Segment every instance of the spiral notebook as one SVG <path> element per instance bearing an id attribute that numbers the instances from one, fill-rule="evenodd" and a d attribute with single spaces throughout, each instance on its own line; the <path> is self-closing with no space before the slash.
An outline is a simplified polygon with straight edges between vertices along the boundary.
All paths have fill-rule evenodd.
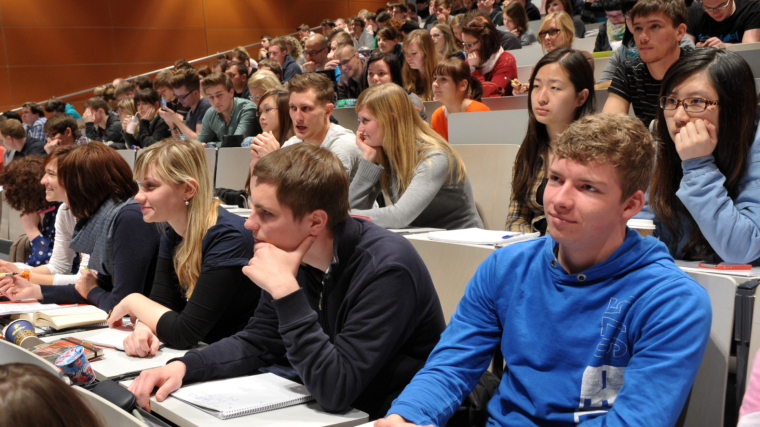
<path id="1" fill-rule="evenodd" d="M 306 387 L 289 380 L 270 373 L 202 383 L 186 386 L 173 393 L 172 397 L 176 398 L 223 420 L 282 408 L 308 402 L 313 400 Z"/>

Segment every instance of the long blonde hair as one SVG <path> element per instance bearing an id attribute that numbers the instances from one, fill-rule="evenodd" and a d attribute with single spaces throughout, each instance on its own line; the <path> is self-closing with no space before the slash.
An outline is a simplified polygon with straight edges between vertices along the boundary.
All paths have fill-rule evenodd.
<path id="1" fill-rule="evenodd" d="M 544 30 L 549 21 L 555 20 L 555 24 L 559 30 L 563 32 L 567 46 L 561 46 L 564 47 L 571 48 L 574 41 L 575 33 L 574 24 L 570 15 L 563 11 L 562 11 L 548 13 L 542 20 L 538 33 Z M 544 38 L 539 36 L 539 42 L 544 52 L 546 52 L 546 49 L 544 45 Z"/>
<path id="2" fill-rule="evenodd" d="M 458 177 L 457 182 L 463 182 L 465 178 L 465 169 L 462 160 L 451 148 L 447 141 L 431 128 L 417 113 L 407 93 L 395 83 L 385 83 L 368 88 L 362 92 L 357 101 L 356 109 L 357 113 L 366 107 L 368 112 L 378 120 L 383 132 L 383 150 L 378 162 L 384 168 L 381 180 L 383 192 L 391 197 L 391 171 L 396 174 L 398 197 L 402 195 L 411 183 L 418 164 L 432 154 L 431 150 L 437 149 L 445 153 L 449 161 L 449 185 L 453 184 L 455 175 Z"/>
<path id="3" fill-rule="evenodd" d="M 408 50 L 412 43 L 417 43 L 419 48 L 425 56 L 423 64 L 421 69 L 415 70 L 410 67 L 407 61 L 404 61 L 403 68 L 403 78 L 406 89 L 420 96 L 423 101 L 429 101 L 433 99 L 432 86 L 432 78 L 435 67 L 442 58 L 440 54 L 436 51 L 432 37 L 428 31 L 424 30 L 414 30 L 408 34 L 404 40 L 402 48 L 404 55 L 407 55 Z"/>
<path id="4" fill-rule="evenodd" d="M 190 179 L 197 181 L 198 186 L 194 197 L 188 200 L 187 227 L 183 240 L 175 250 L 173 262 L 180 285 L 184 290 L 187 298 L 191 296 L 201 271 L 202 263 L 201 244 L 207 230 L 217 223 L 217 209 L 221 202 L 213 198 L 213 186 L 207 164 L 205 151 L 200 143 L 196 141 L 167 138 L 141 151 L 136 161 L 134 175 L 138 181 L 143 179 L 149 167 L 153 166 L 154 170 L 163 181 L 177 185 L 187 184 Z"/>
<path id="5" fill-rule="evenodd" d="M 136 116 L 140 120 L 140 115 L 137 109 L 133 98 L 126 98 L 118 101 L 117 108 L 118 113 L 118 109 L 122 109 L 132 116 Z M 134 135 L 137 135 L 139 128 L 139 123 L 135 126 Z"/>

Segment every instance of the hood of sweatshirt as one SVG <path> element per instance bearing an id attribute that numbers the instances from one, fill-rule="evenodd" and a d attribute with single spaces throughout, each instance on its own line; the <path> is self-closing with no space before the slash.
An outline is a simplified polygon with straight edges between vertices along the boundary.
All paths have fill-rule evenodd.
<path id="1" fill-rule="evenodd" d="M 622 276 L 658 261 L 674 261 L 665 244 L 652 237 L 642 238 L 637 231 L 627 228 L 626 238 L 619 248 L 605 260 L 580 273 L 570 275 L 560 264 L 554 250 L 558 243 L 548 235 L 545 242 L 542 259 L 550 269 L 553 280 L 557 285 L 578 286 L 585 286 L 597 283 L 613 278 Z"/>

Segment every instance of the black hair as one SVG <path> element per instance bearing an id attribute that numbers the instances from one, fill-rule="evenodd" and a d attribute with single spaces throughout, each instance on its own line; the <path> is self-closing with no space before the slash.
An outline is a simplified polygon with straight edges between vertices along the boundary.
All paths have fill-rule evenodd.
<path id="1" fill-rule="evenodd" d="M 712 154 L 716 165 L 725 178 L 724 186 L 730 198 L 735 201 L 739 193 L 739 183 L 747 172 L 749 152 L 754 140 L 757 125 L 758 97 L 754 89 L 754 76 L 751 68 L 740 55 L 724 49 L 704 48 L 695 50 L 692 54 L 683 56 L 669 68 L 661 83 L 661 96 L 669 95 L 678 86 L 696 74 L 705 73 L 711 82 L 718 95 L 719 114 L 718 133 L 718 143 Z M 714 251 L 700 230 L 698 225 L 676 194 L 683 176 L 680 157 L 670 136 L 663 110 L 658 107 L 656 136 L 658 141 L 656 168 L 649 194 L 653 211 L 673 237 L 674 244 L 681 240 L 684 233 L 684 223 L 689 224 L 690 234 L 687 242 L 683 249 L 684 253 L 693 253 L 701 257 L 712 255 Z"/>

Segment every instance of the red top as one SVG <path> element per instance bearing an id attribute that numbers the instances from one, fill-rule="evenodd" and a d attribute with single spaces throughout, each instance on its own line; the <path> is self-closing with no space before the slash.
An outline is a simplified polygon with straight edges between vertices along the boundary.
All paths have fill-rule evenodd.
<path id="1" fill-rule="evenodd" d="M 472 72 L 472 76 L 478 79 L 483 83 L 488 82 L 494 83 L 497 87 L 502 88 L 502 96 L 512 96 L 512 87 L 510 81 L 505 78 L 513 79 L 517 79 L 517 71 L 516 62 L 513 55 L 511 53 L 504 51 L 497 60 L 491 72 L 484 75 L 481 69 L 477 69 Z M 484 96 L 487 96 L 487 88 L 484 88 Z"/>

